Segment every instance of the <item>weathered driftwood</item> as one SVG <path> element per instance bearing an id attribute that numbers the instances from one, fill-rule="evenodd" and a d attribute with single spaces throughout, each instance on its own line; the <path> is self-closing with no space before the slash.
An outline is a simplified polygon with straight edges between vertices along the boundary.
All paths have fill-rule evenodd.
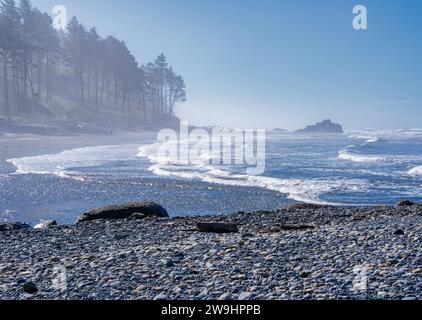
<path id="1" fill-rule="evenodd" d="M 406 200 L 402 200 L 404 201 L 400 201 L 397 205 L 397 206 L 402 207 L 411 207 L 416 205 L 416 203 L 412 201 Z"/>
<path id="2" fill-rule="evenodd" d="M 324 208 L 333 208 L 333 206 L 316 204 L 306 203 L 297 203 L 290 205 L 287 209 L 287 211 L 292 212 L 298 210 L 316 210 Z"/>
<path id="3" fill-rule="evenodd" d="M 197 229 L 199 232 L 218 233 L 236 233 L 239 231 L 238 226 L 237 224 L 229 223 L 198 223 L 197 225 Z"/>
<path id="4" fill-rule="evenodd" d="M 280 229 L 286 231 L 291 231 L 306 230 L 315 229 L 315 226 L 311 225 L 301 224 L 285 224 L 280 226 Z"/>

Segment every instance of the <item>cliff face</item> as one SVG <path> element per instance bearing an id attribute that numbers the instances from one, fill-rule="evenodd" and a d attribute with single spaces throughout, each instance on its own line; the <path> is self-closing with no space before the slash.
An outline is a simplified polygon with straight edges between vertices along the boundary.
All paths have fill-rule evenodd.
<path id="1" fill-rule="evenodd" d="M 296 132 L 301 133 L 344 133 L 343 128 L 340 124 L 333 123 L 331 120 L 325 120 L 323 121 L 318 123 L 314 125 L 308 126 L 304 129 L 299 130 Z"/>

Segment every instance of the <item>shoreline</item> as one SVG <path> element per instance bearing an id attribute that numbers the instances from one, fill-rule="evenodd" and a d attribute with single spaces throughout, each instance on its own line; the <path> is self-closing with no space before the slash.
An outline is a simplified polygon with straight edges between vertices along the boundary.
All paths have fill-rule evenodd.
<path id="1" fill-rule="evenodd" d="M 154 199 L 158 197 L 174 216 L 194 215 L 199 213 L 208 214 L 228 214 L 235 211 L 274 210 L 296 201 L 314 202 L 310 197 L 291 197 L 292 193 L 288 190 L 284 193 L 278 190 L 273 190 L 260 186 L 253 185 L 245 186 L 233 186 L 212 182 L 164 177 L 153 175 L 145 177 L 137 177 L 136 182 L 124 178 L 119 186 L 110 184 L 96 193 L 88 192 L 96 189 L 96 180 L 87 180 L 81 185 L 72 184 L 72 180 L 62 181 L 59 175 L 12 175 L 16 170 L 15 166 L 5 160 L 46 155 L 55 155 L 67 150 L 73 150 L 88 147 L 131 144 L 149 144 L 155 141 L 155 132 L 117 132 L 112 135 L 89 135 L 55 136 L 49 137 L 34 135 L 22 135 L 5 137 L 0 137 L 0 179 L 6 180 L 4 192 L 11 205 L 7 207 L 7 201 L 0 202 L 0 212 L 4 211 L 0 221 L 24 221 L 34 225 L 43 220 L 56 219 L 62 223 L 71 223 L 78 213 L 90 208 L 108 204 L 110 200 L 118 202 L 126 202 L 138 199 Z M 51 189 L 52 195 L 50 200 L 44 195 L 37 198 L 35 192 L 31 199 L 18 206 L 12 203 L 21 203 L 21 198 L 15 197 L 13 186 L 26 190 L 29 185 L 40 185 L 47 190 Z M 346 203 L 340 206 L 341 202 L 318 200 L 313 203 L 339 204 L 338 207 L 349 206 L 379 206 L 377 202 Z M 102 195 L 106 192 L 111 192 L 115 195 L 110 198 Z M 400 198 L 387 203 L 392 205 Z M 162 190 L 161 195 L 157 195 L 156 190 Z M 416 201 L 420 198 L 415 196 L 412 200 Z M 89 197 L 85 197 L 86 193 L 82 190 L 89 193 Z M 28 193 L 32 196 L 32 190 Z"/>
<path id="2" fill-rule="evenodd" d="M 274 300 L 393 299 L 422 299 L 422 254 L 420 250 L 422 243 L 422 204 L 350 208 L 316 206 L 293 206 L 275 211 L 239 212 L 231 215 L 166 218 L 148 218 L 141 220 L 101 220 L 71 225 L 55 226 L 40 230 L 34 229 L 0 232 L 0 299 L 63 299 L 67 300 L 90 299 L 132 300 L 141 299 L 259 300 L 264 299 Z M 206 233 L 194 231 L 195 224 L 204 222 L 233 223 L 239 225 L 239 232 L 224 234 Z M 58 289 L 51 285 L 57 277 L 57 269 L 65 273 L 65 287 Z M 23 286 L 29 282 L 36 286 L 37 293 L 25 293 Z"/>
<path id="3" fill-rule="evenodd" d="M 141 199 L 157 199 L 157 190 L 161 190 L 160 199 L 173 216 L 182 216 L 200 213 L 209 214 L 229 213 L 240 210 L 274 209 L 292 203 L 286 196 L 275 191 L 250 187 L 229 186 L 202 182 L 155 176 L 140 177 L 133 181 L 125 178 L 119 185 L 124 189 L 118 189 L 112 181 L 108 190 L 114 193 L 112 197 L 104 196 L 101 190 L 97 194 L 105 200 L 97 200 L 95 193 L 87 200 L 84 190 L 88 192 L 96 187 L 96 180 L 88 180 L 83 183 L 69 179 L 65 180 L 55 175 L 14 175 L 16 168 L 12 163 L 5 161 L 9 159 L 32 157 L 51 154 L 58 154 L 64 151 L 88 147 L 128 144 L 145 144 L 154 143 L 156 136 L 156 132 L 145 132 L 129 133 L 123 132 L 105 136 L 89 135 L 81 135 L 61 137 L 48 137 L 29 135 L 22 135 L 18 137 L 0 137 L 0 173 L 0 183 L 5 183 L 4 193 L 6 201 L 0 201 L 0 222 L 7 222 L 20 221 L 34 225 L 43 220 L 55 219 L 60 223 L 73 223 L 81 211 L 107 204 L 111 202 L 126 202 Z M 30 185 L 39 186 L 46 186 L 50 193 L 63 188 L 49 199 L 45 195 L 40 199 L 35 192 L 31 201 L 27 200 L 22 204 L 16 206 L 12 203 L 20 203 L 22 196 L 18 196 L 14 188 L 26 189 Z M 252 192 L 255 196 L 255 200 L 249 199 Z M 65 184 L 69 184 L 69 189 L 65 188 Z M 67 198 L 68 190 L 72 190 Z M 28 196 L 32 196 L 31 189 Z M 211 210 L 204 210 L 207 206 Z"/>

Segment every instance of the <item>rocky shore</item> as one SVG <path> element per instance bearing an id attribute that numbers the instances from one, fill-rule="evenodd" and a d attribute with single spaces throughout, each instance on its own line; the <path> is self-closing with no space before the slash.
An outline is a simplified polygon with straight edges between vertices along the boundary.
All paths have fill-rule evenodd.
<path id="1" fill-rule="evenodd" d="M 167 218 L 162 210 L 159 217 L 149 211 L 128 215 L 126 207 L 107 207 L 108 212 L 113 209 L 125 210 L 125 219 L 94 219 L 92 214 L 97 215 L 99 211 L 84 214 L 83 219 L 74 225 L 57 226 L 52 222 L 35 229 L 23 224 L 0 225 L 0 299 L 233 299 L 237 300 L 262 299 L 390 299 L 409 300 L 422 299 L 422 205 L 404 202 L 398 207 L 341 208 L 309 205 L 298 205 L 272 212 L 236 213 L 228 216 Z M 230 224 L 237 227 L 226 233 L 207 232 L 198 229 L 198 223 Z"/>

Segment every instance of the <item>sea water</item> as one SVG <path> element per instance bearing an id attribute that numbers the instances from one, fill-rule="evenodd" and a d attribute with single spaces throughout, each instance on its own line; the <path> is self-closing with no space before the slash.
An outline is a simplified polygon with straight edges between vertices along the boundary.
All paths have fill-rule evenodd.
<path id="1" fill-rule="evenodd" d="M 156 156 L 161 144 L 150 141 L 135 143 L 78 148 L 60 152 L 30 157 L 10 158 L 6 162 L 14 167 L 14 172 L 0 173 L 0 220 L 25 220 L 33 223 L 46 218 L 55 218 L 61 221 L 70 222 L 82 211 L 93 207 L 120 202 L 145 199 L 164 203 L 172 215 L 209 214 L 228 213 L 240 210 L 276 209 L 291 200 L 345 206 L 393 204 L 402 199 L 422 200 L 422 129 L 404 130 L 364 130 L 340 134 L 303 134 L 279 132 L 268 132 L 266 136 L 266 151 L 265 172 L 258 176 L 247 175 L 244 166 L 234 165 L 214 165 L 211 157 L 204 156 L 200 162 L 181 165 Z"/>

